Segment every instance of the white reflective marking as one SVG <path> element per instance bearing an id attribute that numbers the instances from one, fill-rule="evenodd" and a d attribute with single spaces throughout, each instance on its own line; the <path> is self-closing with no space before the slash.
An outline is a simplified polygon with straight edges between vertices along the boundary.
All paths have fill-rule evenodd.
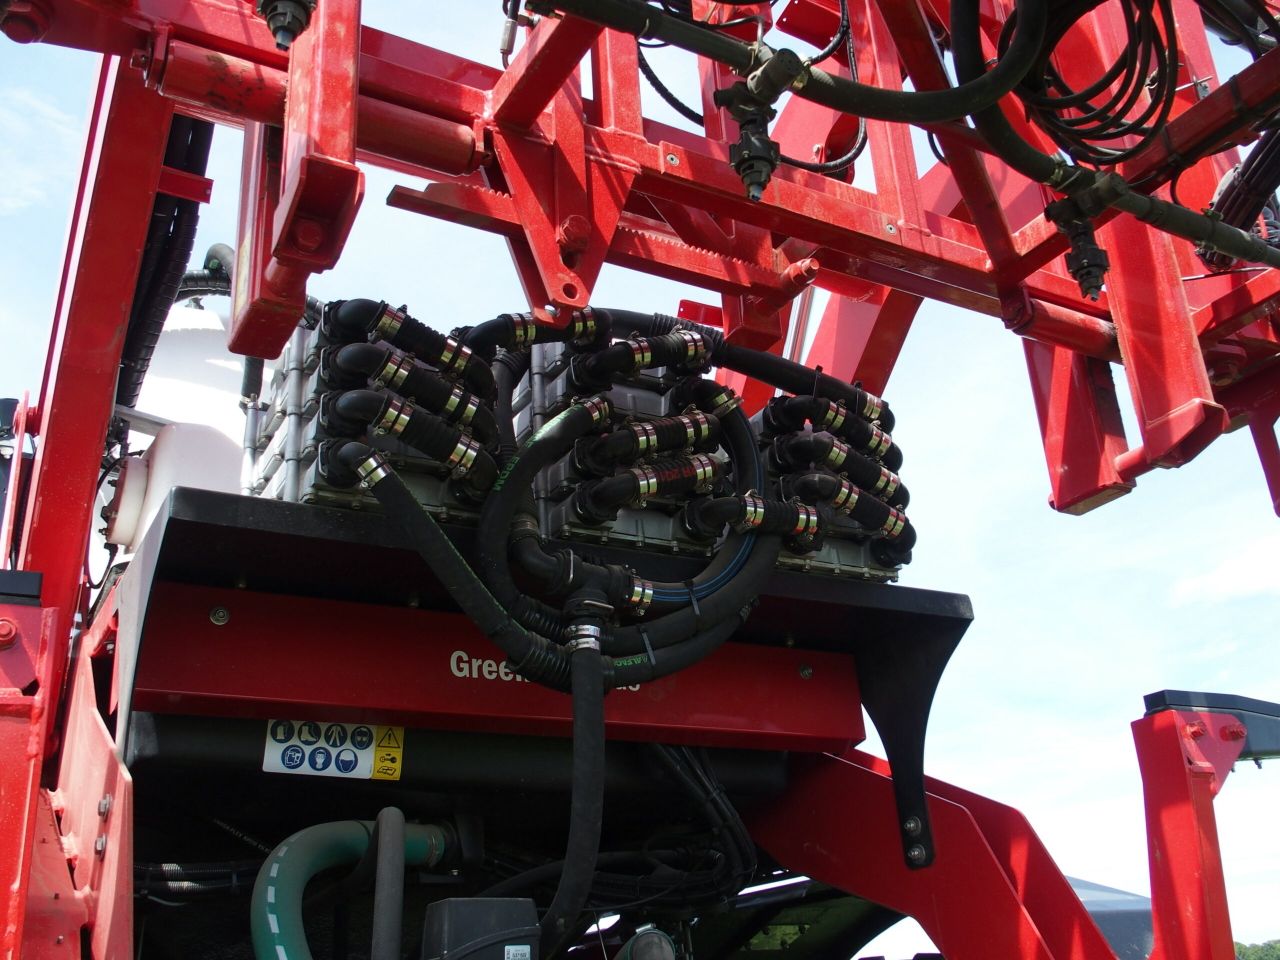
<path id="1" fill-rule="evenodd" d="M 276 951 L 278 960 L 288 960 L 287 954 L 284 946 L 276 944 Z"/>
<path id="2" fill-rule="evenodd" d="M 279 863 L 275 861 L 271 866 L 269 873 L 270 878 L 274 878 L 278 875 Z"/>
<path id="3" fill-rule="evenodd" d="M 269 885 L 267 889 L 267 903 L 275 903 L 275 889 L 274 885 Z"/>
<path id="4" fill-rule="evenodd" d="M 279 927 L 277 915 L 268 912 L 267 917 L 271 934 L 279 934 Z"/>

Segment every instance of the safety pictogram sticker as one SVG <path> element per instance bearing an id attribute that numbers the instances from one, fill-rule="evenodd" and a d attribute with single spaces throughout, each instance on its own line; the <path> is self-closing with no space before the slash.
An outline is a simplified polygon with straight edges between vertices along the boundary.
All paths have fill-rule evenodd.
<path id="1" fill-rule="evenodd" d="M 262 769 L 267 772 L 355 779 L 400 780 L 404 761 L 404 727 L 305 720 L 267 720 Z"/>

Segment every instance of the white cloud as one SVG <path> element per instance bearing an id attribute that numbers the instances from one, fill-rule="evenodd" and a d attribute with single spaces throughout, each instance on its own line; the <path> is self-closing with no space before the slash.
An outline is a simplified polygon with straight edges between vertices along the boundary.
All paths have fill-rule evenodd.
<path id="1" fill-rule="evenodd" d="M 1217 603 L 1248 598 L 1280 597 L 1280 584 L 1275 575 L 1275 565 L 1280 556 L 1280 532 L 1271 532 L 1231 545 L 1227 556 L 1206 570 L 1178 579 L 1170 589 L 1170 602 L 1178 606 L 1196 603 Z"/>
<path id="2" fill-rule="evenodd" d="M 0 130 L 5 130 L 5 138 L 0 143 L 0 216 L 9 216 L 31 207 L 48 202 L 63 204 L 72 188 L 78 160 L 82 153 L 82 134 L 79 121 L 61 110 L 33 90 L 22 87 L 0 89 Z"/>

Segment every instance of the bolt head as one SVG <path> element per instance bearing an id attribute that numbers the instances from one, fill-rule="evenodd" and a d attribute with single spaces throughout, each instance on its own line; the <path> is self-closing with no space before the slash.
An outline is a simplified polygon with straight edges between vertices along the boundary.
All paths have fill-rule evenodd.
<path id="1" fill-rule="evenodd" d="M 672 166 L 679 166 L 680 162 L 680 159 L 678 155 L 674 153 L 667 153 L 665 159 L 667 163 Z"/>
<path id="2" fill-rule="evenodd" d="M 212 623 L 219 626 L 224 625 L 228 622 L 230 617 L 228 609 L 222 606 L 217 606 L 212 608 L 209 614 L 209 618 Z"/>
<path id="3" fill-rule="evenodd" d="M 312 253 L 319 250 L 325 239 L 325 231 L 322 225 L 312 220 L 300 219 L 294 226 L 292 232 L 293 241 L 302 252 Z"/>
<path id="4" fill-rule="evenodd" d="M 903 824 L 903 831 L 912 836 L 919 836 L 922 831 L 922 823 L 919 818 L 914 816 L 906 819 Z"/>
<path id="5" fill-rule="evenodd" d="M 17 640 L 19 636 L 19 630 L 17 624 L 13 621 L 7 618 L 0 618 L 0 650 L 13 645 Z"/>
<path id="6" fill-rule="evenodd" d="M 808 665 L 802 665 L 799 669 L 799 674 L 802 679 L 807 680 L 812 679 L 814 671 L 812 667 Z"/>
<path id="7" fill-rule="evenodd" d="M 112 798 L 110 794 L 102 796 L 97 807 L 99 816 L 104 819 L 108 816 L 112 805 Z"/>
<path id="8" fill-rule="evenodd" d="M 927 856 L 927 852 L 923 846 L 919 844 L 914 844 L 907 851 L 907 857 L 910 862 L 918 864 L 924 862 Z"/>
<path id="9" fill-rule="evenodd" d="M 99 835 L 95 841 L 94 847 L 95 855 L 100 858 L 104 857 L 107 844 L 107 837 L 104 835 Z"/>

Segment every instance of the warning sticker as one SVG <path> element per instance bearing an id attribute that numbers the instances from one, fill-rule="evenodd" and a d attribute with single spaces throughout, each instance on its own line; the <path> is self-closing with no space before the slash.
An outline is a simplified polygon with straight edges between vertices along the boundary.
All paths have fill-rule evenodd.
<path id="1" fill-rule="evenodd" d="M 267 722 L 262 769 L 267 772 L 286 773 L 355 779 L 400 780 L 403 763 L 404 727 L 314 721 L 274 719 Z"/>

